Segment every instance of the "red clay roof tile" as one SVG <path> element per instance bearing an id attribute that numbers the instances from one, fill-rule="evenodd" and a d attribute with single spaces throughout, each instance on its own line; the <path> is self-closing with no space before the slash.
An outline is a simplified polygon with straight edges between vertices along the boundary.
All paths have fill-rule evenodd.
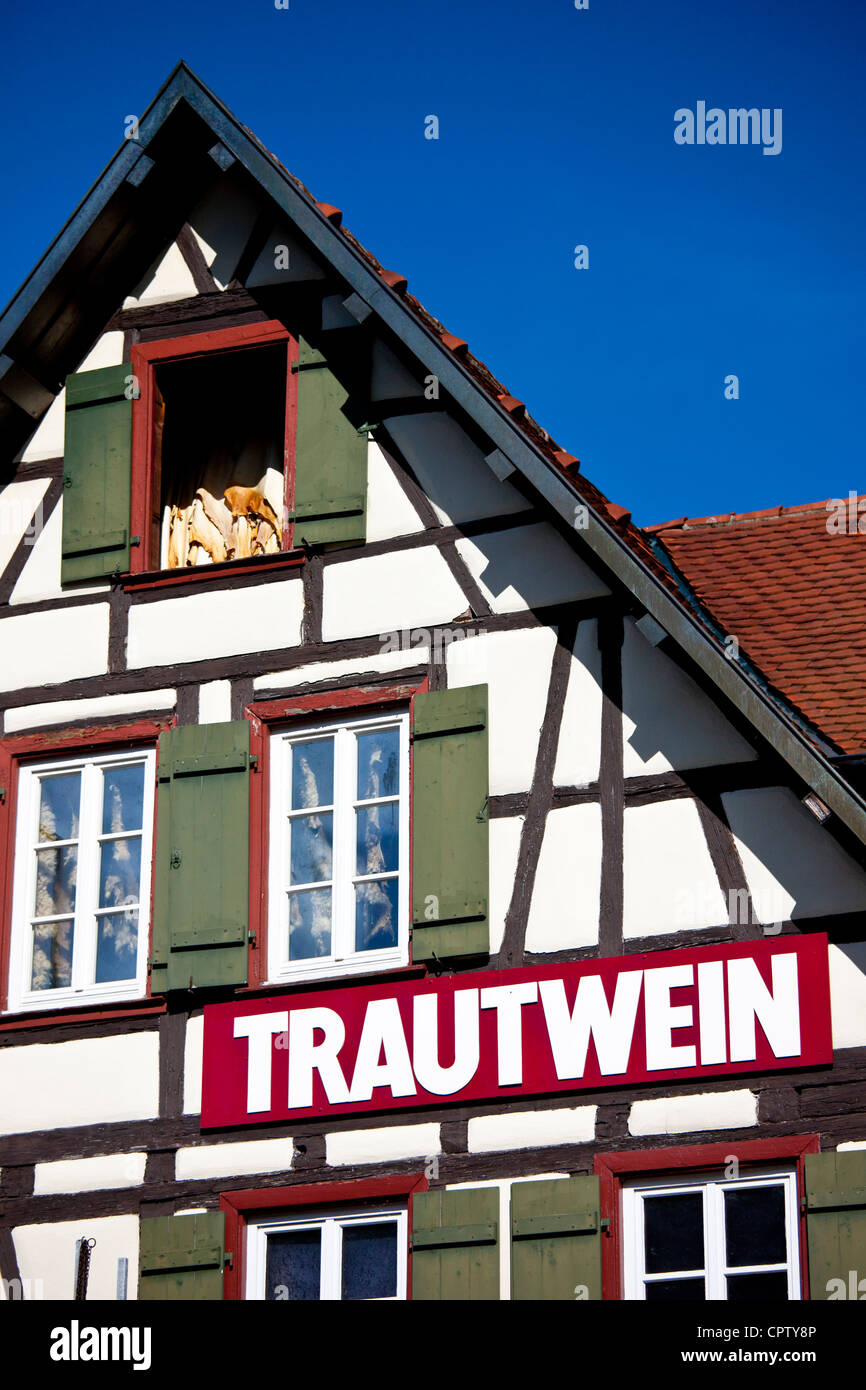
<path id="1" fill-rule="evenodd" d="M 846 754 L 866 749 L 864 618 L 866 614 L 866 536 L 855 530 L 836 533 L 830 525 L 836 512 L 832 500 L 720 517 L 684 518 L 646 529 L 666 551 L 704 606 L 727 634 L 736 636 L 742 649 L 776 689 Z"/>

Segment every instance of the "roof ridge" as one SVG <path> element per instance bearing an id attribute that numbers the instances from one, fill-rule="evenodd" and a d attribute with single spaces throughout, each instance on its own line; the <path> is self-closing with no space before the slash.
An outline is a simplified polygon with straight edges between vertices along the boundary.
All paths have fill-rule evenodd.
<path id="1" fill-rule="evenodd" d="M 781 504 L 773 508 L 744 512 L 721 513 L 699 517 L 684 516 L 664 522 L 643 526 L 644 531 L 653 535 L 675 529 L 688 530 L 693 528 L 732 525 L 745 522 L 758 521 L 768 521 L 820 511 L 826 511 L 831 504 L 841 501 L 847 502 L 847 497 L 843 499 L 829 498 L 823 500 L 785 506 Z M 855 495 L 858 501 L 866 497 L 866 493 Z"/>

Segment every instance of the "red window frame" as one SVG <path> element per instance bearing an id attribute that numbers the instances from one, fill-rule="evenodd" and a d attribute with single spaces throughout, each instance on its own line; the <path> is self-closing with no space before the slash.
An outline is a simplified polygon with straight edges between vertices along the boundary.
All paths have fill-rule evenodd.
<path id="1" fill-rule="evenodd" d="M 315 1207 L 360 1204 L 406 1196 L 408 1208 L 407 1298 L 411 1293 L 411 1274 L 412 1197 L 415 1193 L 427 1191 L 429 1183 L 424 1173 L 415 1171 L 401 1175 L 344 1182 L 316 1183 L 258 1189 L 231 1191 L 220 1195 L 220 1208 L 226 1216 L 225 1231 L 226 1268 L 224 1280 L 224 1300 L 244 1300 L 245 1279 L 246 1226 L 251 1214 L 297 1206 Z"/>
<path id="2" fill-rule="evenodd" d="M 419 680 L 384 686 L 358 686 L 351 689 L 252 702 L 245 709 L 244 716 L 249 720 L 251 753 L 257 757 L 257 772 L 250 780 L 250 895 L 249 922 L 254 935 L 249 957 L 249 989 L 260 988 L 268 982 L 268 911 L 270 795 L 270 735 L 278 727 L 291 725 L 298 728 L 318 722 L 330 715 L 351 717 L 353 713 L 408 705 L 410 728 L 409 768 L 409 882 L 407 887 L 411 904 L 412 878 L 413 755 L 411 733 L 414 723 L 414 697 L 429 690 L 428 677 Z M 351 984 L 356 977 L 343 977 L 324 980 L 296 981 L 288 987 Z M 385 974 L 404 974 L 408 968 L 416 974 L 420 967 L 412 967 L 412 944 L 410 927 L 409 965 L 381 972 Z M 271 988 L 284 987 L 271 981 Z"/>
<path id="3" fill-rule="evenodd" d="M 298 342 L 277 319 L 259 323 L 134 345 L 131 350 L 131 370 L 139 391 L 132 410 L 131 535 L 140 539 L 130 550 L 130 575 L 146 575 L 174 583 L 242 565 L 245 569 L 272 566 L 277 557 L 258 557 L 259 565 L 235 560 L 188 570 L 160 571 L 159 556 L 151 554 L 152 518 L 155 486 L 154 443 L 156 370 L 160 365 L 284 342 L 287 347 L 286 380 L 286 406 L 283 463 L 284 481 L 282 563 L 294 547 L 294 523 L 289 519 L 294 506 L 294 464 L 297 429 L 297 373 L 292 369 L 298 360 Z"/>
<path id="4" fill-rule="evenodd" d="M 812 1135 L 752 1140 L 743 1142 L 731 1140 L 710 1144 L 597 1154 L 594 1158 L 594 1171 L 600 1178 L 601 1215 L 610 1222 L 602 1241 L 602 1296 L 604 1300 L 622 1300 L 624 1296 L 623 1255 L 622 1180 L 627 1177 L 689 1170 L 693 1173 L 723 1168 L 734 1153 L 742 1169 L 781 1161 L 795 1161 L 799 1212 L 799 1239 L 801 1298 L 808 1300 L 808 1252 L 805 1211 L 803 1206 L 805 1195 L 805 1159 L 808 1154 L 820 1152 L 820 1136 Z"/>
<path id="5" fill-rule="evenodd" d="M 58 1008 L 7 1014 L 9 969 L 12 934 L 12 887 L 15 863 L 19 770 L 24 763 L 65 756 L 86 755 L 105 748 L 118 750 L 144 744 L 154 746 L 158 771 L 160 732 L 177 725 L 176 713 L 117 725 L 104 725 L 66 731 L 62 729 L 0 738 L 0 784 L 6 791 L 0 803 L 0 1012 L 0 1031 L 23 1027 L 54 1026 L 67 1017 L 79 1021 L 89 1018 L 118 1017 L 165 1011 L 165 1000 L 151 995 L 149 974 L 141 1001 L 96 1006 L 91 1002 L 75 1008 L 66 1003 Z M 154 813 L 153 871 L 151 875 L 148 956 L 152 954 L 155 869 L 156 817 Z"/>

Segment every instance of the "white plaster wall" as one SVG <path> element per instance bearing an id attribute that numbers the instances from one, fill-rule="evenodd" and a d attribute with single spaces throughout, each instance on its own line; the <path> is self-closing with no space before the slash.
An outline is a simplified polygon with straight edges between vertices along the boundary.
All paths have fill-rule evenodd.
<path id="1" fill-rule="evenodd" d="M 330 1166 L 341 1166 L 359 1163 L 390 1161 L 405 1158 L 433 1156 L 441 1152 L 439 1125 L 434 1122 L 403 1126 L 395 1126 L 372 1129 L 346 1131 L 326 1135 L 326 1163 Z"/>
<path id="2" fill-rule="evenodd" d="M 555 809 L 548 814 L 538 863 L 526 933 L 526 949 L 535 952 L 557 951 L 597 944 L 599 928 L 601 855 L 602 851 L 601 814 L 598 803 Z"/>
<path id="3" fill-rule="evenodd" d="M 91 350 L 78 366 L 77 371 L 88 371 L 100 369 L 105 367 L 120 365 L 123 361 L 124 333 L 119 330 L 113 330 L 102 335 Z"/>
<path id="4" fill-rule="evenodd" d="M 373 342 L 371 358 L 371 400 L 377 401 L 416 396 L 423 396 L 425 388 L 404 365 L 390 348 L 380 338 Z"/>
<path id="5" fill-rule="evenodd" d="M 489 897 L 488 908 L 490 943 L 490 953 L 495 954 L 501 947 L 504 935 L 506 917 L 513 892 L 523 821 L 522 817 L 493 818 L 489 822 Z"/>
<path id="6" fill-rule="evenodd" d="M 65 414 L 65 388 L 63 388 L 54 399 L 28 442 L 16 457 L 21 461 L 30 462 L 61 457 L 64 453 Z"/>
<path id="7" fill-rule="evenodd" d="M 71 1193 L 131 1187 L 143 1183 L 147 1156 L 143 1153 L 131 1153 L 66 1160 L 35 1164 L 34 1196 L 58 1193 Z"/>
<path id="8" fill-rule="evenodd" d="M 317 684 L 357 674 L 360 680 L 372 675 L 403 671 L 426 665 L 429 655 L 429 648 L 426 643 L 417 644 L 411 640 L 411 631 L 407 631 L 404 644 L 402 632 L 396 638 L 400 645 L 398 649 L 366 657 L 354 657 L 339 661 L 313 663 L 287 670 L 268 673 L 254 679 L 254 690 L 258 692 L 270 689 L 289 689 L 313 683 Z M 382 645 L 386 647 L 392 639 L 388 638 Z"/>
<path id="9" fill-rule="evenodd" d="M 22 1279 L 33 1280 L 42 1279 L 44 1299 L 70 1301 L 74 1297 L 76 1270 L 76 1242 L 82 1238 L 94 1238 L 97 1244 L 92 1248 L 87 1301 L 116 1300 L 118 1258 L 128 1259 L 128 1298 L 136 1298 L 139 1251 L 139 1223 L 137 1215 L 98 1218 L 85 1217 L 71 1221 L 19 1226 L 13 1229 L 13 1240 Z"/>
<path id="10" fill-rule="evenodd" d="M 586 1143 L 594 1141 L 597 1106 L 590 1106 L 481 1116 L 468 1120 L 468 1149 L 469 1153 L 519 1150 L 553 1145 Z"/>
<path id="11" fill-rule="evenodd" d="M 249 289 L 266 285 L 279 285 L 324 278 L 324 273 L 317 262 L 303 246 L 299 238 L 290 231 L 288 225 L 275 223 L 265 241 L 263 249 L 244 282 Z M 288 251 L 288 265 L 284 268 L 277 268 L 277 247 L 285 247 Z M 280 265 L 284 264 L 285 256 L 281 254 Z"/>
<path id="12" fill-rule="evenodd" d="M 597 621 L 580 622 L 574 646 L 562 716 L 553 782 L 558 786 L 585 786 L 598 779 L 600 766 L 602 698 L 601 679 L 601 656 L 598 646 Z"/>
<path id="13" fill-rule="evenodd" d="M 203 1015 L 187 1019 L 185 1034 L 184 1062 L 183 1109 L 185 1114 L 200 1113 L 202 1101 L 203 1042 Z"/>
<path id="14" fill-rule="evenodd" d="M 845 852 L 790 789 L 778 787 L 724 793 L 723 804 L 735 838 L 759 920 L 767 922 L 866 910 L 866 874 Z"/>
<path id="15" fill-rule="evenodd" d="M 48 488 L 49 478 L 43 478 L 12 483 L 0 490 L 0 575 L 4 572 L 26 531 L 31 544 L 35 542 L 40 524 L 38 515 L 32 532 L 28 530 L 32 519 Z"/>
<path id="16" fill-rule="evenodd" d="M 291 1138 L 284 1137 L 277 1139 L 259 1140 L 180 1148 L 176 1156 L 176 1180 L 181 1181 L 228 1176 L 288 1171 L 292 1167 L 294 1144 Z"/>
<path id="17" fill-rule="evenodd" d="M 226 589 L 133 606 L 129 614 L 128 663 L 130 669 L 188 662 L 291 646 L 299 644 L 303 609 L 303 590 L 300 578 L 234 590 Z"/>
<path id="18" fill-rule="evenodd" d="M 327 642 L 350 637 L 398 632 L 404 628 L 448 624 L 465 610 L 467 601 L 437 548 L 431 545 L 396 553 L 326 565 L 324 571 L 323 616 L 323 640 Z"/>
<path id="19" fill-rule="evenodd" d="M 199 724 L 226 722 L 231 721 L 231 680 L 219 680 L 202 684 L 199 691 Z"/>
<path id="20" fill-rule="evenodd" d="M 634 1136 L 699 1132 L 709 1130 L 736 1129 L 757 1125 L 758 1096 L 748 1090 L 739 1090 L 636 1101 L 631 1106 L 628 1123 L 629 1133 Z"/>
<path id="21" fill-rule="evenodd" d="M 399 536 L 416 533 L 424 528 L 416 510 L 404 492 L 380 448 L 373 439 L 368 438 L 366 539 L 370 543 Z"/>
<path id="22" fill-rule="evenodd" d="M 732 727 L 709 697 L 662 652 L 650 644 L 637 629 L 633 619 L 625 619 L 622 656 L 624 773 L 627 777 L 691 767 L 752 760 L 757 756 L 754 750 Z"/>
<path id="23" fill-rule="evenodd" d="M 222 290 L 234 277 L 237 266 L 258 214 L 258 207 L 253 197 L 235 185 L 229 185 L 227 180 L 219 180 L 200 201 L 189 217 L 189 224 L 196 235 L 212 275 Z"/>
<path id="24" fill-rule="evenodd" d="M 155 1029 L 108 1038 L 82 1039 L 50 1044 L 30 1044 L 0 1050 L 0 1132 L 10 1134 L 157 1117 L 158 1111 L 158 1035 Z"/>
<path id="25" fill-rule="evenodd" d="M 457 423 L 446 413 L 393 417 L 384 421 L 390 436 L 432 503 L 442 523 L 447 524 L 508 514 L 527 509 L 530 504 L 509 482 L 500 482 L 487 465 L 481 452 L 471 442 Z"/>
<path id="26" fill-rule="evenodd" d="M 17 457 L 28 462 L 63 456 L 64 451 L 65 413 L 65 387 L 55 399 L 27 444 Z M 80 372 L 99 369 L 106 366 L 119 365 L 123 359 L 123 332 L 113 331 L 102 335 L 91 350 L 75 369 Z"/>
<path id="27" fill-rule="evenodd" d="M 728 911 L 709 852 L 694 801 L 682 799 L 626 808 L 624 814 L 624 937 L 634 937 L 658 935 L 691 929 L 728 924 Z"/>
<path id="28" fill-rule="evenodd" d="M 866 1149 L 866 1140 L 861 1141 L 854 1141 L 844 1142 L 837 1145 L 837 1151 L 846 1151 Z"/>
<path id="29" fill-rule="evenodd" d="M 543 722 L 556 636 L 555 629 L 540 627 L 507 632 L 483 633 L 453 644 L 447 650 L 448 687 L 488 684 L 489 748 L 489 794 L 502 794 L 529 790 L 534 772 L 540 730 Z"/>
<path id="30" fill-rule="evenodd" d="M 519 611 L 551 604 L 607 595 L 611 591 L 562 537 L 548 523 L 538 523 L 513 530 L 488 533 L 458 540 L 456 547 L 495 613 Z"/>
<path id="31" fill-rule="evenodd" d="M 107 603 L 96 603 L 71 610 L 60 609 L 9 617 L 0 621 L 0 646 L 4 655 L 0 667 L 0 691 L 42 685 L 49 686 L 79 677 L 104 674 L 108 665 L 109 608 Z"/>
<path id="32" fill-rule="evenodd" d="M 22 706 L 7 710 L 4 719 L 4 731 L 8 733 L 32 728 L 90 719 L 112 718 L 144 711 L 159 711 L 173 708 L 176 703 L 176 691 L 172 689 L 155 690 L 77 700 L 66 700 Z"/>
<path id="33" fill-rule="evenodd" d="M 39 532 L 23 570 L 11 593 L 10 604 L 14 605 L 62 597 L 63 593 L 61 586 L 62 524 L 63 501 L 62 497 Z M 106 580 L 88 586 L 76 585 L 74 591 L 76 596 L 105 593 L 110 590 L 110 582 Z"/>
<path id="34" fill-rule="evenodd" d="M 176 244 L 172 243 L 161 255 L 148 270 L 140 283 L 123 302 L 124 309 L 147 304 L 151 305 L 179 300 L 197 295 L 194 280 Z"/>
<path id="35" fill-rule="evenodd" d="M 828 952 L 833 1045 L 834 1049 L 866 1045 L 866 942 L 838 944 L 830 943 Z"/>

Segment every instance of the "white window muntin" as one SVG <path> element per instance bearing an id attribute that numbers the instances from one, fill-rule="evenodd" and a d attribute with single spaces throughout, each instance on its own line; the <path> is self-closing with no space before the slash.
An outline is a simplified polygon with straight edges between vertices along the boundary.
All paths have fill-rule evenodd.
<path id="1" fill-rule="evenodd" d="M 22 766 L 19 772 L 8 1011 L 56 1008 L 65 1003 L 108 1003 L 144 995 L 150 920 L 155 771 L 155 750 L 130 750 L 88 758 L 79 757 Z M 127 980 L 95 983 L 99 918 L 124 912 L 124 905 L 99 906 L 101 845 L 107 841 L 140 838 L 140 860 L 137 943 L 133 975 Z M 31 987 L 34 943 L 33 923 L 63 919 L 73 922 L 72 967 L 70 985 L 36 990 Z M 61 849 L 76 846 L 77 858 L 74 910 L 41 918 L 36 916 L 37 849 Z M 102 831 L 104 769 L 123 765 L 144 767 L 141 830 Z M 41 842 L 38 835 L 42 782 L 69 773 L 81 774 L 78 838 Z"/>
<path id="2" fill-rule="evenodd" d="M 350 975 L 408 961 L 409 767 L 407 712 L 322 724 L 277 732 L 271 736 L 270 776 L 269 971 L 270 980 Z M 322 956 L 289 961 L 290 843 L 287 822 L 310 814 L 310 808 L 290 809 L 292 745 L 334 739 L 333 803 L 315 808 L 333 816 L 331 879 L 291 885 L 294 894 L 329 887 L 332 893 L 330 953 Z M 398 869 L 373 875 L 355 873 L 355 811 L 385 803 L 398 806 Z M 397 945 L 379 949 L 355 950 L 355 885 L 364 881 L 398 880 Z M 357 798 L 357 734 L 392 728 L 399 732 L 399 794 L 366 799 Z"/>
<path id="3" fill-rule="evenodd" d="M 712 1179 L 705 1173 L 692 1179 L 680 1177 L 650 1180 L 638 1177 L 624 1180 L 622 1185 L 624 1262 L 624 1295 L 626 1300 L 645 1300 L 645 1283 L 692 1277 L 705 1279 L 706 1301 L 727 1301 L 727 1276 L 774 1272 L 787 1272 L 789 1301 L 800 1301 L 799 1237 L 797 1185 L 796 1173 L 787 1169 L 750 1169 L 747 1177 Z M 742 1266 L 727 1266 L 724 1194 L 726 1190 L 781 1186 L 784 1192 L 787 1259 L 786 1263 L 764 1263 Z M 697 1188 L 703 1195 L 704 1266 L 699 1269 L 684 1269 L 648 1274 L 645 1267 L 644 1197 L 658 1194 L 673 1195 L 694 1193 Z"/>
<path id="4" fill-rule="evenodd" d="M 267 1265 L 267 1241 L 270 1234 L 308 1230 L 321 1230 L 321 1265 L 320 1298 L 325 1301 L 342 1300 L 342 1233 L 347 1228 L 393 1221 L 397 1224 L 397 1245 L 396 1294 L 392 1297 L 374 1301 L 397 1301 L 406 1299 L 408 1272 L 408 1217 L 406 1209 L 389 1205 L 374 1208 L 321 1211 L 307 1211 L 295 1217 L 278 1216 L 247 1223 L 245 1263 L 246 1268 L 245 1295 L 246 1300 L 264 1300 L 266 1295 Z"/>

